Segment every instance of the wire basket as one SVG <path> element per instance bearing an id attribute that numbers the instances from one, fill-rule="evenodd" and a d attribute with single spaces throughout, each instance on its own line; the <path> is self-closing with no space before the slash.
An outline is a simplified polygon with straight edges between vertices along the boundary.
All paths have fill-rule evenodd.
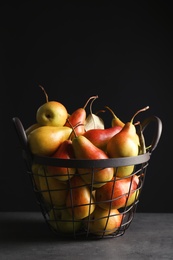
<path id="1" fill-rule="evenodd" d="M 113 238 L 122 236 L 129 227 L 133 219 L 143 186 L 150 158 L 152 153 L 156 148 L 160 138 L 162 130 L 162 122 L 157 116 L 152 116 L 141 122 L 142 130 L 139 131 L 141 134 L 152 121 L 155 125 L 154 135 L 150 144 L 146 152 L 137 156 L 94 160 L 63 159 L 50 157 L 32 155 L 28 147 L 27 137 L 23 126 L 19 118 L 15 117 L 12 119 L 21 146 L 22 156 L 26 164 L 27 172 L 31 180 L 34 193 L 35 193 L 36 201 L 39 205 L 42 214 L 49 228 L 57 235 L 64 237 L 93 239 L 94 238 Z M 120 178 L 116 178 L 116 171 L 114 178 L 108 181 L 100 182 L 95 182 L 94 179 L 95 174 L 102 169 L 114 167 L 117 170 L 121 167 L 134 165 L 133 171 L 130 176 L 125 176 Z M 46 169 L 47 166 L 70 168 L 75 169 L 75 175 L 73 176 L 69 173 L 65 181 L 58 180 L 56 175 L 48 175 Z M 81 173 L 79 173 L 79 169 L 88 169 L 84 174 L 90 176 L 90 182 L 86 183 L 81 177 Z M 124 186 L 124 192 L 119 192 L 122 182 Z M 37 167 L 42 170 L 37 171 Z"/>

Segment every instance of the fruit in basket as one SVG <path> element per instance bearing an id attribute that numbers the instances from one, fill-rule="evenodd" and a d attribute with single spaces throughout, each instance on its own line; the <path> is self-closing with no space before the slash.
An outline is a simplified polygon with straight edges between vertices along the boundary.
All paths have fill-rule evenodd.
<path id="1" fill-rule="evenodd" d="M 55 101 L 50 101 L 48 100 L 48 96 L 45 90 L 42 86 L 40 86 L 44 92 L 44 93 L 46 97 L 46 102 L 40 106 L 37 110 L 36 115 L 36 119 L 39 124 L 45 126 L 45 125 L 54 126 L 58 126 L 56 127 L 62 126 L 64 125 L 66 121 L 68 116 L 68 112 L 66 108 L 61 102 Z"/>
<path id="2" fill-rule="evenodd" d="M 62 181 L 66 181 L 74 175 L 76 171 L 76 168 L 64 167 L 59 166 L 47 165 L 47 171 L 48 175 L 52 175 L 53 176 L 59 180 Z M 68 140 L 63 141 L 59 146 L 55 153 L 50 157 L 54 158 L 69 159 L 75 158 L 74 151 L 72 146 L 72 142 L 70 139 L 66 139 Z"/>
<path id="3" fill-rule="evenodd" d="M 99 96 L 93 96 L 89 98 L 85 104 L 84 107 L 79 108 L 74 111 L 71 115 L 69 115 L 68 119 L 65 124 L 65 126 L 71 127 L 75 127 L 75 133 L 78 135 L 80 135 L 84 133 L 85 132 L 85 128 L 86 112 L 86 108 L 90 100 L 93 99 L 97 98 Z M 71 140 L 74 136 L 74 133 L 71 134 Z"/>
<path id="4" fill-rule="evenodd" d="M 57 207 L 65 205 L 66 198 L 68 189 L 67 183 L 65 182 L 60 181 L 53 177 L 46 176 L 46 170 L 44 166 L 41 166 L 39 169 L 38 173 L 39 175 L 39 191 L 43 198 L 44 198 L 45 202 L 49 204 Z"/>
<path id="5" fill-rule="evenodd" d="M 66 199 L 66 207 L 67 207 L 70 214 L 76 219 L 82 219 L 86 217 L 91 214 L 94 210 L 95 208 L 95 202 L 94 197 L 90 189 L 79 175 L 74 175 L 69 181 L 69 188 L 68 193 Z"/>
<path id="6" fill-rule="evenodd" d="M 113 117 L 111 123 L 112 127 L 117 126 L 123 127 L 124 126 L 124 122 L 123 122 L 118 118 L 110 107 L 106 106 L 104 107 L 107 108 L 111 113 Z"/>
<path id="7" fill-rule="evenodd" d="M 119 131 L 123 128 L 119 126 L 115 126 L 113 127 L 102 129 L 91 129 L 85 132 L 83 135 L 84 136 L 88 139 L 96 146 L 106 152 L 106 150 L 107 144 L 109 139 L 119 132 Z"/>
<path id="8" fill-rule="evenodd" d="M 25 129 L 26 136 L 28 136 L 32 131 L 41 126 L 40 124 L 36 123 L 33 124 L 29 126 L 29 127 Z"/>
<path id="9" fill-rule="evenodd" d="M 134 203 L 138 196 L 139 192 L 138 186 L 139 184 L 139 177 L 136 175 L 131 175 L 133 176 L 122 178 L 113 177 L 112 181 L 108 182 L 103 186 L 97 189 L 96 188 L 95 197 L 96 201 L 101 208 L 107 209 L 111 208 L 112 209 L 118 209 L 127 206 L 129 206 Z"/>
<path id="10" fill-rule="evenodd" d="M 104 121 L 97 115 L 92 112 L 92 109 L 93 103 L 98 96 L 95 96 L 95 97 L 90 104 L 90 114 L 86 117 L 85 124 L 85 131 L 87 131 L 91 129 L 104 129 Z"/>
<path id="11" fill-rule="evenodd" d="M 78 159 L 92 159 L 90 160 L 108 159 L 108 157 L 106 153 L 102 150 L 97 147 L 89 140 L 85 137 L 85 136 L 81 135 L 74 138 L 73 137 L 72 144 L 74 149 L 75 157 Z M 85 182 L 85 183 L 90 184 L 92 183 L 94 188 L 104 185 L 107 181 L 111 180 L 114 174 L 114 168 L 110 167 L 106 168 L 95 168 L 94 171 L 94 175 L 93 173 L 93 169 L 91 168 L 78 168 L 78 172 L 80 173 L 82 178 Z"/>
<path id="12" fill-rule="evenodd" d="M 133 122 L 136 115 L 143 111 L 144 111 L 149 108 L 148 106 L 144 108 L 137 111 L 133 116 L 130 121 L 124 124 L 124 126 L 120 132 L 115 135 L 108 141 L 107 146 L 107 153 L 110 158 L 129 157 L 137 156 L 139 153 L 140 142 L 139 141 L 139 137 L 136 132 L 136 128 Z M 126 166 L 122 166 L 116 169 L 115 170 L 116 176 L 121 177 L 130 175 L 133 171 L 134 167 L 134 165 L 130 165 Z"/>
<path id="13" fill-rule="evenodd" d="M 79 231 L 80 227 L 81 229 L 82 224 L 81 220 L 75 220 L 68 211 L 67 209 L 61 209 L 55 210 L 51 209 L 49 213 L 49 224 L 57 231 L 59 231 L 63 233 L 67 233 L 72 234 L 75 232 Z"/>
<path id="14" fill-rule="evenodd" d="M 85 223 L 86 228 L 89 232 L 90 233 L 100 236 L 108 235 L 112 234 L 117 231 L 117 229 L 121 226 L 122 220 L 122 216 L 118 209 L 111 209 L 110 211 L 102 208 L 97 205 L 93 213 L 87 218 L 86 218 L 84 223 Z"/>
<path id="15" fill-rule="evenodd" d="M 28 136 L 28 144 L 31 152 L 36 155 L 45 156 L 49 156 L 53 154 L 57 149 L 62 142 L 69 138 L 70 135 L 72 130 L 70 127 L 64 126 L 54 127 L 56 126 L 42 126 L 32 131 Z"/>
<path id="16" fill-rule="evenodd" d="M 31 175 L 33 178 L 33 184 L 36 189 L 39 189 L 40 187 L 39 177 L 38 172 L 39 174 L 39 169 L 41 166 L 41 165 L 36 163 L 32 163 L 31 167 L 32 175 Z"/>

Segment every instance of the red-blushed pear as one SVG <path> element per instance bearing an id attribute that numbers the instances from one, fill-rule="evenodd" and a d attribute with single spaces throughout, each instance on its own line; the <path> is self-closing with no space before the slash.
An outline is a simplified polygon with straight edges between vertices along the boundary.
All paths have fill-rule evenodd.
<path id="1" fill-rule="evenodd" d="M 76 219 L 82 219 L 86 217 L 92 213 L 94 211 L 95 207 L 95 202 L 94 197 L 90 189 L 79 175 L 74 175 L 69 181 L 69 190 L 66 199 L 66 206 L 68 210 L 72 217 L 73 217 Z"/>
<path id="2" fill-rule="evenodd" d="M 86 118 L 86 108 L 90 100 L 93 99 L 97 98 L 97 96 L 93 96 L 89 98 L 85 104 L 84 107 L 79 108 L 75 110 L 72 114 L 69 115 L 67 121 L 65 122 L 65 126 L 72 127 L 72 128 L 75 127 L 75 131 L 77 135 L 80 135 L 84 133 L 85 131 L 85 126 L 84 126 Z M 74 136 L 74 133 L 71 134 L 71 140 Z"/>
<path id="3" fill-rule="evenodd" d="M 91 141 L 84 136 L 80 135 L 73 138 L 72 143 L 76 159 L 86 159 L 93 160 L 93 159 L 97 160 L 104 159 L 108 159 L 108 157 L 106 153 L 102 150 L 94 145 Z M 92 168 L 78 168 L 78 171 L 83 179 L 87 184 L 92 184 L 94 188 L 100 187 L 100 186 L 104 185 L 107 181 L 111 180 L 114 174 L 114 168 L 110 167 L 106 168 L 94 168 L 94 174 Z"/>
<path id="4" fill-rule="evenodd" d="M 45 156 L 51 156 L 57 149 L 62 142 L 68 139 L 71 133 L 72 129 L 66 126 L 57 127 L 53 126 L 44 126 L 37 128 L 31 132 L 28 136 L 28 142 L 29 148 L 32 154 L 36 155 Z"/>
<path id="5" fill-rule="evenodd" d="M 66 181 L 74 175 L 76 171 L 76 168 L 69 168 L 57 166 L 47 165 L 47 173 L 52 176 L 53 176 L 59 180 L 62 181 Z M 73 149 L 72 142 L 70 139 L 66 139 L 68 140 L 63 141 L 59 146 L 55 153 L 50 157 L 54 158 L 69 159 L 75 158 L 74 152 Z"/>
<path id="6" fill-rule="evenodd" d="M 105 209 L 118 209 L 133 204 L 137 198 L 139 193 L 138 184 L 139 186 L 139 178 L 137 175 L 133 175 L 129 177 L 121 178 L 113 177 L 112 181 L 108 182 L 103 186 L 97 189 L 96 188 L 95 197 L 96 201 L 100 207 L 104 208 Z"/>
<path id="7" fill-rule="evenodd" d="M 107 144 L 109 139 L 119 132 L 119 131 L 123 128 L 119 126 L 115 126 L 113 127 L 102 129 L 91 129 L 85 132 L 83 135 L 84 136 L 88 139 L 96 146 L 106 152 Z"/>
<path id="8" fill-rule="evenodd" d="M 121 131 L 115 135 L 110 139 L 109 140 L 107 144 L 107 153 L 110 158 L 131 157 L 136 156 L 139 154 L 140 146 L 139 137 L 136 132 L 136 128 L 133 122 L 134 119 L 136 115 L 143 111 L 147 110 L 149 108 L 148 106 L 144 108 L 137 111 L 133 116 L 129 122 L 125 123 L 125 124 Z M 134 165 L 129 165 L 127 166 L 122 166 L 115 169 L 115 172 L 116 176 L 121 177 L 127 176 L 131 174 L 132 173 L 134 169 Z"/>
<path id="9" fill-rule="evenodd" d="M 121 226 L 122 220 L 122 215 L 119 211 L 118 209 L 113 209 L 109 210 L 105 209 L 102 208 L 97 205 L 95 208 L 94 212 L 87 218 L 84 221 L 87 231 L 88 229 L 90 234 L 91 233 L 100 236 L 104 236 L 112 234 L 117 231 L 117 229 Z"/>
<path id="10" fill-rule="evenodd" d="M 124 122 L 123 122 L 118 118 L 110 107 L 106 106 L 104 107 L 109 110 L 111 113 L 113 117 L 111 123 L 112 127 L 117 126 L 123 127 L 124 126 Z"/>
<path id="11" fill-rule="evenodd" d="M 43 198 L 46 203 L 47 204 L 55 207 L 59 207 L 64 206 L 66 202 L 66 199 L 68 188 L 67 184 L 68 183 L 57 180 L 56 178 L 47 176 L 46 170 L 44 166 L 42 165 L 39 169 L 38 173 L 39 175 L 39 191 L 42 195 Z"/>
<path id="12" fill-rule="evenodd" d="M 44 92 L 44 93 L 46 97 L 46 102 L 40 106 L 37 110 L 36 115 L 36 119 L 38 123 L 39 124 L 45 126 L 49 125 L 50 126 L 57 126 L 55 127 L 63 126 L 65 123 L 68 117 L 68 112 L 66 108 L 61 102 L 55 101 L 50 101 L 48 100 L 48 96 L 45 90 L 42 86 L 40 86 Z"/>

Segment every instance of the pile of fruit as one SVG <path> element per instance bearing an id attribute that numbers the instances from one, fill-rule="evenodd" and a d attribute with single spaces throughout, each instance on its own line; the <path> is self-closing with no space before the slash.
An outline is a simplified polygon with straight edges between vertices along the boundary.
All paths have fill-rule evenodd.
<path id="1" fill-rule="evenodd" d="M 136 174 L 134 165 L 129 165 L 116 167 L 92 168 L 65 167 L 57 165 L 46 165 L 33 162 L 31 168 L 35 191 L 41 195 L 41 198 L 48 211 L 48 220 L 51 227 L 56 231 L 68 234 L 82 230 L 86 230 L 90 233 L 99 236 L 113 234 L 121 225 L 123 217 L 121 209 L 130 207 L 137 199 L 139 195 L 140 175 Z M 40 156 L 71 160 L 97 160 L 114 158 L 138 156 L 138 155 L 146 152 L 145 142 L 142 133 L 139 135 L 135 129 L 140 123 L 135 124 L 134 119 L 137 114 L 149 108 L 148 106 L 136 112 L 129 122 L 123 123 L 114 113 L 109 107 L 105 106 L 112 115 L 111 128 L 105 128 L 103 120 L 96 114 L 92 113 L 92 107 L 93 101 L 99 96 L 93 96 L 88 99 L 84 107 L 79 108 L 70 114 L 65 106 L 61 103 L 57 101 L 49 101 L 48 96 L 44 88 L 40 86 L 44 92 L 47 101 L 39 107 L 36 113 L 36 122 L 25 130 L 29 149 L 33 156 Z M 90 103 L 90 112 L 87 116 L 86 107 Z"/>

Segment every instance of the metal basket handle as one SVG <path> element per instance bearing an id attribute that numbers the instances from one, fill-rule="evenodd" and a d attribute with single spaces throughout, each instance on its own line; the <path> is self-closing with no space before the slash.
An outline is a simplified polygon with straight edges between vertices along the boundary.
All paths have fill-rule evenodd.
<path id="1" fill-rule="evenodd" d="M 156 148 L 160 139 L 162 132 L 162 121 L 156 116 L 151 116 L 147 118 L 141 123 L 142 133 L 143 133 L 147 126 L 149 126 L 150 123 L 153 122 L 155 123 L 155 134 L 152 141 L 149 149 L 148 152 L 152 153 Z"/>
<path id="2" fill-rule="evenodd" d="M 27 139 L 26 133 L 24 128 L 23 125 L 18 117 L 14 117 L 13 119 L 12 117 L 12 121 L 14 125 L 15 129 L 16 132 L 19 139 L 20 144 L 22 148 L 23 154 L 23 156 L 27 164 L 27 168 L 28 166 L 29 170 L 32 164 L 32 155 L 29 149 Z"/>

